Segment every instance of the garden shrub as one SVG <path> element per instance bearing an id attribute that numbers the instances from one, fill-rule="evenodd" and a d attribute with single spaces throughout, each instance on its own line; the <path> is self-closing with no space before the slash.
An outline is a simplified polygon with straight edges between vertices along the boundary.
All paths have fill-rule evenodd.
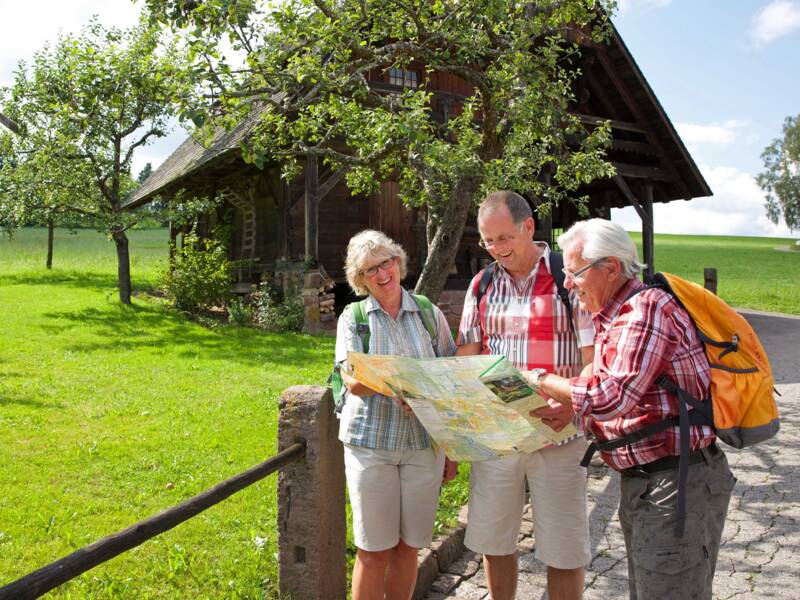
<path id="1" fill-rule="evenodd" d="M 199 238 L 192 232 L 184 237 L 182 247 L 176 250 L 172 268 L 167 267 L 161 276 L 161 286 L 172 299 L 176 307 L 191 314 L 196 314 L 213 306 L 224 303 L 229 296 L 233 280 L 233 263 L 228 259 L 227 250 L 223 242 L 212 238 Z"/>
<path id="2" fill-rule="evenodd" d="M 284 296 L 283 290 L 267 283 L 262 283 L 256 292 L 251 295 L 251 302 L 253 314 L 253 321 L 259 326 L 269 331 L 278 332 L 300 332 L 304 324 L 304 307 L 299 293 L 294 293 Z"/>
<path id="3" fill-rule="evenodd" d="M 228 302 L 227 307 L 229 323 L 239 326 L 243 326 L 248 324 L 252 321 L 253 311 L 246 298 L 234 298 Z"/>

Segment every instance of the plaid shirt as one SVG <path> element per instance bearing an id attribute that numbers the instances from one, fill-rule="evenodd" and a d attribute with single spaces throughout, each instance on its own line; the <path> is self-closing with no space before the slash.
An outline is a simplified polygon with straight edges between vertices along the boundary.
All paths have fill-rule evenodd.
<path id="1" fill-rule="evenodd" d="M 432 446 L 428 435 L 417 418 L 403 410 L 391 398 L 378 394 L 362 397 L 347 393 L 340 423 L 339 438 L 344 443 L 376 449 L 399 451 L 423 449 Z M 419 314 L 419 307 L 408 291 L 402 290 L 401 308 L 395 321 L 371 295 L 367 298 L 366 309 L 370 333 L 368 353 L 426 358 L 452 356 L 455 352 L 455 347 L 447 321 L 438 307 L 433 306 L 438 328 L 438 346 L 435 354 L 431 338 Z M 352 309 L 348 306 L 338 319 L 335 359 L 338 364 L 346 361 L 348 351 L 363 352 L 362 341 L 358 334 Z"/>
<path id="2" fill-rule="evenodd" d="M 555 282 L 550 272 L 550 250 L 546 243 L 538 243 L 543 254 L 527 278 L 519 283 L 497 263 L 491 282 L 478 307 L 475 300 L 483 270 L 473 278 L 466 297 L 458 334 L 458 345 L 481 342 L 481 354 L 502 354 L 520 370 L 541 368 L 565 377 L 577 375 L 582 369 L 579 347 L 591 346 L 595 338 L 590 313 L 581 309 L 576 299 L 571 296 L 575 327 L 579 340 L 577 345 L 566 308 L 557 293 Z"/>
<path id="3" fill-rule="evenodd" d="M 481 300 L 480 307 L 476 303 L 476 296 L 483 271 L 476 275 L 468 289 L 459 329 L 458 345 L 481 342 L 481 354 L 496 354 L 505 356 L 515 367 L 523 371 L 540 367 L 564 377 L 571 377 L 580 373 L 583 364 L 579 347 L 591 346 L 595 337 L 590 313 L 580 308 L 577 300 L 571 296 L 574 327 L 570 324 L 567 310 L 557 293 L 557 288 L 550 270 L 550 249 L 546 243 L 537 243 L 543 254 L 525 281 L 517 282 L 500 264 L 496 264 L 491 282 Z"/>
<path id="4" fill-rule="evenodd" d="M 630 296 L 646 286 L 636 278 L 624 285 L 602 310 L 593 317 L 597 333 L 592 377 L 575 377 L 570 381 L 573 405 L 584 426 L 601 441 L 611 440 L 633 432 L 647 425 L 679 414 L 678 399 L 654 384 L 655 380 L 665 372 L 680 386 L 696 398 L 707 398 L 710 381 L 709 364 L 693 323 L 686 312 L 670 294 L 658 289 L 649 289 Z M 669 455 L 679 455 L 679 427 L 672 427 L 633 444 L 602 454 L 608 464 L 618 470 L 649 463 Z M 693 451 L 710 445 L 716 440 L 712 428 L 705 426 L 691 426 L 690 447 Z"/>

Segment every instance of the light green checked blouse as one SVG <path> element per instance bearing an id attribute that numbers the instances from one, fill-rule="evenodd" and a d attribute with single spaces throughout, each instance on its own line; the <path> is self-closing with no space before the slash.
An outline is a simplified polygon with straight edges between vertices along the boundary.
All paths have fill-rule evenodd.
<path id="1" fill-rule="evenodd" d="M 343 443 L 370 448 L 396 451 L 417 450 L 431 447 L 430 439 L 418 419 L 401 408 L 391 398 L 378 394 L 362 397 L 347 393 L 340 419 L 339 438 Z M 445 317 L 437 306 L 433 307 L 439 331 L 436 354 L 433 349 L 430 336 L 419 313 L 420 309 L 409 292 L 402 290 L 401 308 L 395 321 L 370 294 L 367 299 L 366 310 L 370 332 L 368 353 L 427 358 L 450 356 L 455 354 L 456 347 Z M 338 364 L 346 361 L 348 351 L 363 352 L 361 339 L 357 333 L 355 319 L 351 309 L 347 307 L 338 320 L 335 359 Z"/>

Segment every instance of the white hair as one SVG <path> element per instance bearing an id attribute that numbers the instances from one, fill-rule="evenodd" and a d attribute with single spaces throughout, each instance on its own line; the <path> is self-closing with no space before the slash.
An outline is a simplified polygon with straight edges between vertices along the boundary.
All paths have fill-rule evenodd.
<path id="1" fill-rule="evenodd" d="M 407 255 L 401 246 L 382 232 L 367 229 L 358 233 L 351 238 L 347 247 L 345 263 L 345 271 L 347 280 L 355 295 L 366 296 L 369 292 L 364 282 L 364 276 L 362 271 L 368 260 L 375 259 L 397 258 L 399 262 L 399 268 L 401 280 L 407 273 Z"/>
<path id="2" fill-rule="evenodd" d="M 608 220 L 599 218 L 594 218 L 584 221 L 577 222 L 565 232 L 559 236 L 557 242 L 562 251 L 566 251 L 570 247 L 580 243 L 581 249 L 581 257 L 588 263 L 608 257 L 615 257 L 620 261 L 622 274 L 626 279 L 635 278 L 647 266 L 638 260 L 637 248 L 624 229 L 620 226 Z"/>

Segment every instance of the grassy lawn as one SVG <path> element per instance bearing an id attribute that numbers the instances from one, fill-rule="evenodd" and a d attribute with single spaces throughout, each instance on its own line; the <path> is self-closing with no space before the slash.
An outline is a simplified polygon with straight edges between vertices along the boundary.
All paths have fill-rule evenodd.
<path id="1" fill-rule="evenodd" d="M 730 304 L 738 307 L 794 314 L 800 314 L 800 252 L 775 250 L 780 247 L 786 249 L 794 247 L 794 240 L 773 238 L 655 235 L 655 266 L 657 270 L 677 274 L 703 285 L 703 268 L 714 267 L 718 272 L 718 295 Z M 641 254 L 641 235 L 631 234 L 632 238 L 639 244 Z"/>
<path id="2" fill-rule="evenodd" d="M 333 350 L 333 340 L 299 335 L 276 335 L 250 329 L 228 327 L 206 330 L 140 295 L 129 308 L 119 305 L 115 289 L 115 256 L 113 245 L 97 234 L 83 231 L 77 237 L 59 231 L 52 274 L 43 269 L 43 231 L 22 231 L 13 242 L 0 241 L 0 301 L 4 333 L 0 351 L 0 483 L 0 583 L 7 582 L 99 538 L 172 505 L 276 453 L 277 397 L 288 385 L 324 382 Z M 276 538 L 275 475 L 194 519 L 60 588 L 54 597 L 139 598 L 256 598 L 274 595 Z M 163 231 L 142 231 L 131 234 L 133 284 L 140 289 L 153 281 L 165 255 L 166 235 Z M 267 540 L 260 549 L 256 537 Z"/>
<path id="3" fill-rule="evenodd" d="M 333 352 L 333 339 L 277 334 L 225 326 L 210 330 L 187 320 L 141 293 L 130 308 L 119 305 L 116 290 L 116 260 L 113 245 L 97 233 L 57 231 L 53 271 L 44 270 L 46 231 L 28 228 L 9 241 L 0 237 L 0 309 L 4 329 L 0 344 L 0 512 L 0 584 L 8 582 L 86 544 L 177 503 L 276 453 L 277 397 L 290 385 L 324 382 Z M 50 596 L 60 598 L 255 598 L 276 596 L 275 475 L 197 517 L 67 584 Z M 734 305 L 800 314 L 800 252 L 774 252 L 775 246 L 792 244 L 790 240 L 656 236 L 656 267 L 701 282 L 703 266 L 718 268 L 721 295 Z M 133 286 L 140 291 L 152 286 L 165 260 L 167 234 L 162 230 L 131 232 Z M 437 524 L 452 521 L 467 492 L 465 465 L 458 484 L 445 490 Z"/>

